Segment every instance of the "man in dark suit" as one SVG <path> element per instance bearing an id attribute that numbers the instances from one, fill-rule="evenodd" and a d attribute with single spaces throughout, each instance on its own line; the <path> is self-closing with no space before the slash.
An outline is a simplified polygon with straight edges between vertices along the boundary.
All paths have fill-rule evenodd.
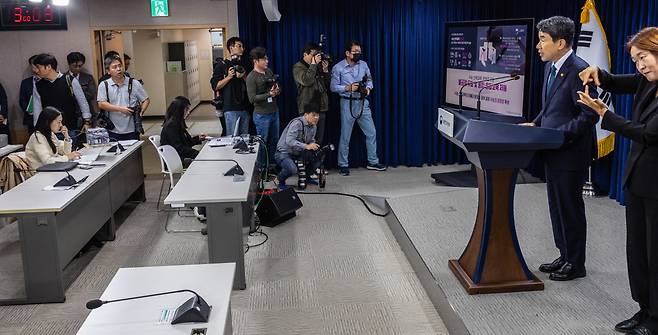
<path id="1" fill-rule="evenodd" d="M 32 105 L 32 99 L 34 86 L 36 82 L 40 79 L 37 75 L 38 69 L 34 66 L 33 61 L 38 55 L 34 55 L 29 58 L 28 62 L 32 75 L 22 80 L 20 85 L 19 104 L 20 107 L 23 112 L 23 123 L 28 129 L 29 134 L 32 134 L 34 131 L 34 123 Z"/>
<path id="2" fill-rule="evenodd" d="M 546 64 L 542 89 L 542 110 L 533 122 L 523 125 L 557 129 L 565 132 L 565 141 L 563 146 L 555 150 L 548 150 L 541 153 L 545 163 L 548 200 L 555 244 L 561 255 L 552 262 L 540 265 L 539 270 L 548 273 L 551 280 L 564 281 L 586 276 L 585 262 L 586 244 L 586 220 L 582 191 L 587 169 L 593 157 L 595 141 L 594 126 L 598 120 L 596 113 L 591 109 L 578 103 L 579 98 L 576 92 L 582 89 L 582 82 L 577 74 L 589 66 L 571 50 L 575 32 L 574 22 L 570 18 L 556 16 L 541 21 L 537 26 L 539 33 L 538 51 L 541 58 Z M 592 88 L 590 92 L 596 98 L 596 89 Z"/>
<path id="3" fill-rule="evenodd" d="M 67 56 L 69 71 L 67 75 L 77 79 L 84 93 L 92 115 L 92 123 L 95 123 L 99 113 L 99 110 L 97 101 L 97 87 L 94 79 L 92 75 L 82 71 L 86 61 L 85 56 L 79 52 L 70 52 Z"/>

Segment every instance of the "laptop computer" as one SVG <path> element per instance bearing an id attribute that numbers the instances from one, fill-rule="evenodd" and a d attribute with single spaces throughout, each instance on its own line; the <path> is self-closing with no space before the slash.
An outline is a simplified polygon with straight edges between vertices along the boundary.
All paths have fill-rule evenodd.
<path id="1" fill-rule="evenodd" d="M 98 158 L 102 151 L 102 148 L 90 148 L 92 149 L 85 150 L 85 151 L 78 160 L 76 160 L 79 164 L 88 165 L 90 165 L 95 162 Z"/>

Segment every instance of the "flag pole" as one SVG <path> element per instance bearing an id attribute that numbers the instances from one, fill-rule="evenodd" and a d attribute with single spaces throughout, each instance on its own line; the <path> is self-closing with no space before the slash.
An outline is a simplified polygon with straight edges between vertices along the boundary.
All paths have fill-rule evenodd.
<path id="1" fill-rule="evenodd" d="M 588 178 L 583 187 L 582 194 L 586 197 L 592 197 L 596 196 L 596 193 L 593 185 L 592 178 L 592 169 L 591 164 L 588 169 Z"/>

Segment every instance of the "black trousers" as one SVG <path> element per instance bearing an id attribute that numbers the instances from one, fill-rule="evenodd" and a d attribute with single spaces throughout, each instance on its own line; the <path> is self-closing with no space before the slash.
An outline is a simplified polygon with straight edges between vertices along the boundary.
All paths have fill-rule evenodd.
<path id="1" fill-rule="evenodd" d="M 315 138 L 317 143 L 321 146 L 324 145 L 324 138 L 326 123 L 326 112 L 320 112 L 319 114 L 319 118 L 318 122 L 316 126 L 316 134 Z"/>
<path id="2" fill-rule="evenodd" d="M 554 237 L 555 245 L 559 249 L 561 258 L 571 263 L 578 268 L 583 269 L 585 265 L 586 243 L 586 222 L 584 202 L 582 195 L 582 191 L 586 175 L 586 170 L 573 171 L 552 169 L 547 166 L 545 167 L 546 175 L 548 202 Z"/>
<path id="3" fill-rule="evenodd" d="M 226 130 L 227 125 L 226 124 L 226 120 L 224 115 L 220 116 L 222 117 L 218 117 L 221 125 L 221 131 L 220 136 L 222 137 L 226 136 L 227 131 Z"/>
<path id="4" fill-rule="evenodd" d="M 634 301 L 638 302 L 640 309 L 648 313 L 649 317 L 646 325 L 654 331 L 658 331 L 658 200 L 636 196 L 630 190 L 625 190 L 626 208 L 627 239 L 626 244 L 628 272 L 632 297 Z"/>

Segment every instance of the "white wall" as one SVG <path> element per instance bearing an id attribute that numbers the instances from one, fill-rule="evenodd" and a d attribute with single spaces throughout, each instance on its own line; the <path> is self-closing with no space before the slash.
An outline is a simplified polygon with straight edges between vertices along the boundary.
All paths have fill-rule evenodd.
<path id="1" fill-rule="evenodd" d="M 210 33 L 208 29 L 187 29 L 183 30 L 184 40 L 193 40 L 197 41 L 197 45 L 199 66 L 199 71 L 201 100 L 213 100 L 213 90 L 211 89 L 210 80 L 213 71 Z"/>
<path id="2" fill-rule="evenodd" d="M 22 143 L 27 139 L 22 126 L 22 113 L 18 105 L 19 86 L 22 79 L 29 75 L 27 61 L 30 56 L 37 53 L 48 52 L 56 56 L 62 71 L 66 70 L 66 55 L 72 51 L 81 51 L 88 59 L 88 64 L 92 56 L 93 41 L 90 29 L 111 27 L 116 28 L 122 27 L 129 31 L 135 27 L 144 28 L 155 25 L 160 29 L 167 25 L 201 25 L 226 26 L 228 36 L 238 35 L 237 8 L 237 0 L 170 0 L 170 18 L 151 18 L 148 0 L 71 0 L 67 13 L 68 31 L 0 31 L 0 59 L 3 63 L 0 67 L 0 82 L 6 90 L 10 105 L 10 120 L 12 128 L 20 131 L 12 138 Z M 88 71 L 93 73 L 92 66 L 87 64 Z"/>
<path id="3" fill-rule="evenodd" d="M 133 54 L 131 58 L 137 61 L 134 66 L 131 65 L 129 71 L 134 78 L 144 80 L 144 87 L 150 98 L 150 106 L 144 115 L 165 115 L 166 105 L 164 87 L 164 71 L 165 67 L 161 40 L 160 35 L 158 30 L 138 30 L 132 35 L 133 41 Z"/>

